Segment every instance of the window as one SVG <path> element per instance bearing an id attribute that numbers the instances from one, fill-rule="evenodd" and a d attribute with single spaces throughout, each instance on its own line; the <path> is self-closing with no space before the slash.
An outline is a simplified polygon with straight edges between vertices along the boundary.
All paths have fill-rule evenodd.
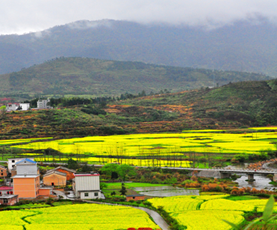
<path id="1" fill-rule="evenodd" d="M 3 176 L 3 173 L 1 173 L 1 176 Z"/>
<path id="2" fill-rule="evenodd" d="M 3 202 L 5 204 L 9 203 L 8 202 L 8 199 L 5 199 L 4 197 Z"/>
<path id="3" fill-rule="evenodd" d="M 16 165 L 12 165 L 12 168 L 16 167 L 14 166 Z"/>
<path id="4" fill-rule="evenodd" d="M 14 161 L 16 160 L 12 160 L 12 163 L 16 162 Z"/>
<path id="5" fill-rule="evenodd" d="M 0 192 L 0 197 L 2 194 L 2 192 Z"/>
<path id="6" fill-rule="evenodd" d="M 90 195 L 88 193 L 84 193 L 84 196 L 87 197 Z"/>
<path id="7" fill-rule="evenodd" d="M 95 191 L 94 196 L 98 196 L 98 193 L 96 192 Z"/>

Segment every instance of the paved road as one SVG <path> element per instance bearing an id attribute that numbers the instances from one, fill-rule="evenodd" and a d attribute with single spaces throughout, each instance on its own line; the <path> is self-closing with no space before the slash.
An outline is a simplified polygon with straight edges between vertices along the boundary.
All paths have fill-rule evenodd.
<path id="1" fill-rule="evenodd" d="M 129 207 L 139 209 L 144 211 L 148 213 L 152 218 L 157 225 L 163 230 L 169 230 L 170 228 L 169 226 L 163 218 L 156 212 L 147 208 L 141 207 L 128 206 L 128 205 L 115 204 L 100 202 L 90 201 L 82 200 L 89 203 L 103 204 L 112 205 L 116 206 L 116 205 Z"/>
<path id="2" fill-rule="evenodd" d="M 54 193 L 58 196 L 62 196 L 62 199 L 69 199 L 65 194 L 64 192 L 57 190 L 53 190 Z"/>

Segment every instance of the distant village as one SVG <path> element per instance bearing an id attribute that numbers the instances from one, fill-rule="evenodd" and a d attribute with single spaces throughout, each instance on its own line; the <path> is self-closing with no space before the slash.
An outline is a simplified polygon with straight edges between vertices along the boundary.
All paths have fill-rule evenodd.
<path id="1" fill-rule="evenodd" d="M 32 109 L 30 108 L 30 103 L 7 103 L 6 106 L 6 111 L 9 112 L 20 110 L 24 111 Z M 33 109 L 52 109 L 52 107 L 48 106 L 48 104 L 50 101 L 50 99 L 39 99 L 37 102 L 37 108 L 32 108 Z"/>
<path id="2" fill-rule="evenodd" d="M 44 175 L 41 175 L 37 162 L 35 162 L 33 158 L 14 158 L 9 160 L 8 158 L 7 167 L 0 165 L 0 178 L 4 178 L 4 183 L 0 188 L 0 205 L 14 205 L 21 199 L 41 199 L 54 198 L 75 199 L 97 199 L 104 198 L 104 196 L 101 192 L 100 187 L 100 175 L 97 173 L 78 173 L 74 170 L 61 166 L 55 168 L 47 171 Z M 71 185 L 73 189 L 65 194 L 64 189 L 67 185 Z"/>

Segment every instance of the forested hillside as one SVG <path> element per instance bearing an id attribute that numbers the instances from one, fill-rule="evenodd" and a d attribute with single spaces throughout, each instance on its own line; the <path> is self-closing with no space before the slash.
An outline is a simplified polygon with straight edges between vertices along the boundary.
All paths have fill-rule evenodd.
<path id="1" fill-rule="evenodd" d="M 63 56 L 68 57 L 84 57 L 113 60 L 128 61 L 139 61 L 156 64 L 175 66 L 224 70 L 244 71 L 262 73 L 275 77 L 277 73 L 276 65 L 277 55 L 277 40 L 276 38 L 277 26 L 264 20 L 258 22 L 242 21 L 222 27 L 208 30 L 204 28 L 158 24 L 140 24 L 132 22 L 108 20 L 101 21 L 80 21 L 48 29 L 40 32 L 21 35 L 6 35 L 0 36 L 0 73 L 8 73 L 37 64 L 43 63 L 44 61 Z"/>
<path id="2" fill-rule="evenodd" d="M 159 93 L 161 90 L 167 92 L 175 92 L 213 86 L 220 86 L 232 82 L 256 80 L 266 80 L 271 78 L 261 74 L 230 71 L 221 71 L 202 69 L 185 68 L 168 66 L 147 64 L 140 62 L 109 61 L 96 59 L 82 58 L 58 58 L 35 66 L 16 72 L 10 74 L 0 75 L 0 95 L 4 96 L 22 95 L 26 98 L 36 95 L 58 96 L 69 95 L 111 96 L 119 96 L 120 94 L 145 92 L 142 94 Z"/>

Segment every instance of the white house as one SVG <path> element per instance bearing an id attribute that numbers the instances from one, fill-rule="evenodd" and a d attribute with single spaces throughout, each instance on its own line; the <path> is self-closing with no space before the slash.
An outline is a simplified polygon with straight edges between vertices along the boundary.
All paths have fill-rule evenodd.
<path id="1" fill-rule="evenodd" d="M 30 107 L 30 103 L 8 103 L 6 106 L 6 111 L 9 112 L 19 110 L 19 109 L 25 111 L 29 109 Z"/>
<path id="2" fill-rule="evenodd" d="M 24 159 L 27 159 L 25 158 L 11 158 L 9 159 L 8 160 L 8 171 L 11 172 L 11 170 L 15 168 L 15 164 L 20 161 Z M 33 158 L 27 158 L 33 161 L 35 159 Z"/>
<path id="3" fill-rule="evenodd" d="M 8 112 L 15 111 L 19 108 L 20 104 L 18 103 L 8 103 L 6 106 L 6 111 Z"/>
<path id="4" fill-rule="evenodd" d="M 30 103 L 19 103 L 21 108 L 21 110 L 25 111 L 30 109 Z"/>
<path id="5" fill-rule="evenodd" d="M 73 180 L 73 190 L 75 194 L 75 196 L 81 199 L 92 199 L 101 198 L 100 181 L 100 175 L 97 173 L 82 173 L 80 174 L 74 174 L 75 178 Z"/>
<path id="6" fill-rule="evenodd" d="M 37 102 L 37 109 L 50 109 L 53 108 L 47 105 L 50 101 L 49 97 L 47 100 L 41 99 L 40 98 Z"/>

